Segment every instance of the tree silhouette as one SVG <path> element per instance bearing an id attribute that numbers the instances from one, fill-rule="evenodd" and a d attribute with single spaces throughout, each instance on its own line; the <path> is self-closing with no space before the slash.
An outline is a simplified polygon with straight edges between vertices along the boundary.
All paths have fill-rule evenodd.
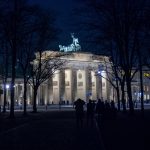
<path id="1" fill-rule="evenodd" d="M 51 14 L 44 10 L 43 10 L 37 6 L 33 6 L 28 4 L 29 3 L 25 0 L 5 0 L 7 1 L 0 0 L 0 28 L 2 32 L 0 37 L 6 40 L 7 42 L 7 47 L 10 52 L 11 60 L 11 70 L 10 68 L 11 74 L 11 82 L 10 87 L 11 95 L 10 116 L 12 118 L 14 118 L 14 92 L 15 82 L 17 67 L 17 63 L 19 63 L 24 77 L 24 88 L 25 88 L 24 92 L 27 92 L 26 91 L 26 84 L 28 79 L 27 76 L 28 68 L 31 57 L 33 58 L 33 54 L 40 49 L 40 50 L 44 50 L 50 42 L 50 40 L 55 39 L 56 35 L 56 31 L 54 27 L 54 23 L 55 19 L 54 14 Z M 26 113 L 25 108 L 26 110 L 26 94 L 24 93 L 24 113 Z"/>
<path id="2" fill-rule="evenodd" d="M 91 40 L 94 44 L 99 45 L 99 49 L 101 49 L 111 56 L 112 56 L 112 52 L 111 54 L 109 50 L 113 45 L 113 51 L 117 54 L 118 60 L 113 62 L 115 66 L 119 66 L 125 75 L 124 79 L 126 83 L 130 113 L 133 114 L 134 110 L 133 102 L 132 97 L 132 90 L 131 86 L 132 80 L 135 74 L 139 68 L 139 55 L 138 50 L 144 47 L 143 39 L 143 34 L 145 34 L 145 30 L 142 30 L 145 28 L 145 24 L 147 24 L 147 20 L 145 18 L 146 14 L 149 10 L 149 2 L 145 0 L 87 0 L 86 8 L 81 10 L 80 13 L 83 14 L 85 19 L 83 19 L 81 24 L 85 30 L 89 31 L 88 33 L 90 37 L 89 41 Z M 142 42 L 143 45 L 140 46 Z"/>
<path id="3" fill-rule="evenodd" d="M 36 53 L 36 58 L 31 64 L 30 77 L 29 81 L 28 81 L 31 86 L 32 86 L 33 90 L 33 112 L 37 112 L 37 108 L 36 105 L 37 101 L 36 96 L 37 98 L 37 92 L 40 85 L 50 78 L 52 78 L 56 70 L 57 70 L 61 69 L 65 62 L 66 61 L 60 58 L 65 55 L 63 53 L 55 52 L 44 52 L 40 51 Z"/>
<path id="4" fill-rule="evenodd" d="M 21 69 L 21 72 L 23 76 L 24 82 L 24 114 L 26 114 L 26 102 L 27 84 L 30 77 L 30 62 L 33 61 L 34 57 L 34 52 L 38 52 L 39 50 L 37 49 L 41 49 L 40 50 L 41 53 L 52 41 L 56 39 L 58 34 L 57 33 L 58 30 L 53 26 L 55 19 L 53 16 L 54 13 L 44 10 L 39 7 L 35 6 L 30 6 L 29 8 L 28 6 L 28 10 L 26 13 L 26 17 L 28 17 L 24 26 L 23 33 L 24 31 L 24 40 L 20 51 L 18 54 L 18 62 Z"/>

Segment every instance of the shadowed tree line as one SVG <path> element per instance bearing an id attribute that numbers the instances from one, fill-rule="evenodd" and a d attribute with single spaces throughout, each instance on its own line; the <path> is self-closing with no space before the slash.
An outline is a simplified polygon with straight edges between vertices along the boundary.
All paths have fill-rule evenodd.
<path id="1" fill-rule="evenodd" d="M 7 100 L 6 93 L 6 85 L 8 82 L 8 78 L 11 78 L 10 89 L 10 95 L 11 93 L 10 100 L 11 100 L 10 105 L 10 117 L 14 119 L 14 108 L 15 98 L 14 100 L 15 93 L 14 89 L 15 85 L 15 80 L 18 75 L 23 77 L 24 87 L 23 101 L 24 107 L 24 114 L 26 114 L 26 110 L 27 96 L 26 97 L 27 89 L 27 85 L 28 83 L 32 85 L 34 93 L 33 104 L 33 112 L 37 112 L 36 105 L 36 99 L 37 91 L 39 87 L 43 82 L 52 77 L 56 69 L 60 69 L 64 62 L 59 59 L 63 55 L 58 52 L 55 56 L 52 53 L 43 60 L 43 52 L 57 37 L 58 29 L 55 28 L 55 15 L 53 11 L 43 9 L 39 6 L 30 4 L 25 0 L 5 0 L 7 1 L 0 0 L 0 39 L 1 63 L 2 67 L 1 68 L 1 79 L 4 85 L 3 89 L 4 93 L 3 112 L 6 112 L 6 104 Z M 39 54 L 37 59 L 33 62 L 35 58 L 35 53 Z M 35 65 L 36 60 L 36 67 Z"/>
<path id="2" fill-rule="evenodd" d="M 82 6 L 74 11 L 76 12 L 78 19 L 78 23 L 80 26 L 81 32 L 85 33 L 88 31 L 85 37 L 87 43 L 89 43 L 94 49 L 96 44 L 98 48 L 97 52 L 100 53 L 102 52 L 109 55 L 111 63 L 108 66 L 113 71 L 109 74 L 107 65 L 105 69 L 108 74 L 109 81 L 116 84 L 114 85 L 117 94 L 118 110 L 120 110 L 120 102 L 122 103 L 124 112 L 126 111 L 125 90 L 126 87 L 127 93 L 130 113 L 133 114 L 134 112 L 134 108 L 131 85 L 134 77 L 137 72 L 139 72 L 141 99 L 140 97 L 141 105 L 141 111 L 144 115 L 143 92 L 143 72 L 144 68 L 149 66 L 149 58 L 147 54 L 149 54 L 149 47 L 150 35 L 149 37 L 150 29 L 150 23 L 149 19 L 150 15 L 150 2 L 147 0 L 86 0 Z M 115 82 L 112 82 L 113 78 Z"/>

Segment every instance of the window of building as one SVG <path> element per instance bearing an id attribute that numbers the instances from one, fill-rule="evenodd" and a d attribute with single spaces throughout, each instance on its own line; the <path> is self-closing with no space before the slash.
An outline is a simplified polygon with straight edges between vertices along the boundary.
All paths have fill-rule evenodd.
<path id="1" fill-rule="evenodd" d="M 83 86 L 83 82 L 78 82 L 78 86 Z"/>
<path id="2" fill-rule="evenodd" d="M 144 92 L 146 89 L 146 87 L 144 85 L 143 88 Z"/>
<path id="3" fill-rule="evenodd" d="M 53 81 L 53 86 L 57 86 L 58 84 L 58 82 L 57 81 Z"/>
<path id="4" fill-rule="evenodd" d="M 95 82 L 92 82 L 92 86 L 94 87 L 95 86 Z"/>
<path id="5" fill-rule="evenodd" d="M 67 73 L 65 73 L 65 78 L 67 78 Z"/>
<path id="6" fill-rule="evenodd" d="M 102 85 L 102 87 L 105 87 L 105 82 L 103 82 Z"/>
<path id="7" fill-rule="evenodd" d="M 69 81 L 65 81 L 65 86 L 69 86 L 70 85 Z"/>
<path id="8" fill-rule="evenodd" d="M 82 78 L 82 74 L 80 72 L 78 75 L 79 80 L 80 79 Z"/>
<path id="9" fill-rule="evenodd" d="M 149 86 L 147 86 L 147 91 L 149 91 Z"/>

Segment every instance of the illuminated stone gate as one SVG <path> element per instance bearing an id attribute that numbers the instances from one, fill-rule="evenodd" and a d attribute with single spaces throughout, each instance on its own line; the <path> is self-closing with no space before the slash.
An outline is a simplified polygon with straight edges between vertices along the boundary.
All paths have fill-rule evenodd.
<path id="1" fill-rule="evenodd" d="M 68 56 L 62 58 L 68 60 L 63 68 L 64 69 L 58 70 L 56 71 L 52 80 L 48 80 L 43 84 L 40 86 L 37 99 L 39 104 L 58 104 L 59 102 L 63 103 L 69 103 L 69 104 L 76 100 L 78 98 L 80 98 L 86 101 L 89 99 L 97 100 L 98 98 L 109 99 L 110 99 L 109 84 L 109 82 L 99 76 L 96 75 L 96 71 L 98 70 L 100 65 L 104 65 L 104 59 L 106 62 L 106 58 L 108 61 L 108 57 L 95 55 L 88 53 L 75 52 Z M 103 76 L 106 76 L 105 72 L 101 69 Z M 52 51 L 45 51 L 45 53 L 52 53 Z"/>

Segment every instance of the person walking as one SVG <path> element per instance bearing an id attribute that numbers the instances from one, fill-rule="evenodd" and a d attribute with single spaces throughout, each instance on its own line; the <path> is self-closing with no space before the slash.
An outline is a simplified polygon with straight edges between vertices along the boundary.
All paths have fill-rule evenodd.
<path id="1" fill-rule="evenodd" d="M 94 122 L 94 116 L 95 108 L 95 104 L 96 103 L 92 102 L 91 98 L 87 104 L 87 124 L 88 126 L 90 121 L 90 125 L 93 126 Z"/>
<path id="2" fill-rule="evenodd" d="M 82 127 L 83 125 L 84 109 L 85 102 L 79 98 L 80 99 L 77 99 L 74 103 L 76 114 L 76 121 L 77 127 Z"/>

